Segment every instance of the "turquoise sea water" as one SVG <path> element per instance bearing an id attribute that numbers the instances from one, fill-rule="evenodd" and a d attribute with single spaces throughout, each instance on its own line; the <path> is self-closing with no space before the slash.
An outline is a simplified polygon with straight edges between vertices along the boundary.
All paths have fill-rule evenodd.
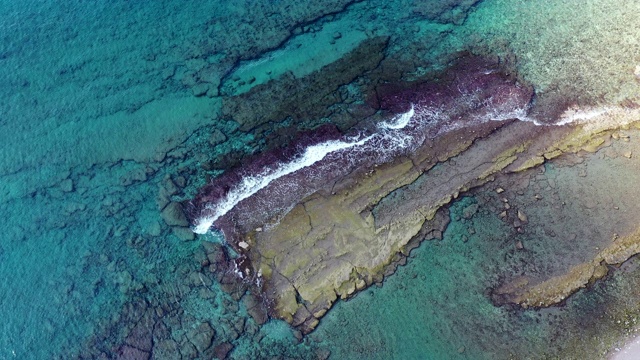
<path id="1" fill-rule="evenodd" d="M 282 321 L 271 320 L 261 327 L 248 316 L 246 300 L 233 299 L 201 266 L 207 256 L 201 243 L 220 241 L 210 234 L 196 238 L 184 228 L 167 226 L 161 214 L 165 200 L 188 200 L 208 177 L 219 175 L 225 166 L 206 166 L 211 159 L 231 158 L 260 151 L 270 143 L 262 131 L 245 131 L 232 119 L 223 115 L 223 99 L 289 72 L 300 78 L 339 59 L 369 37 L 391 36 L 386 56 L 400 63 L 412 63 L 413 72 L 402 75 L 408 79 L 441 66 L 439 60 L 466 47 L 482 30 L 473 14 L 487 12 L 496 16 L 485 26 L 511 29 L 508 16 L 500 17 L 501 1 L 419 2 L 358 2 L 334 0 L 323 3 L 180 1 L 0 1 L 0 216 L 4 225 L 0 240 L 0 359 L 148 358 L 146 341 L 154 340 L 153 359 L 210 358 L 227 350 L 230 358 L 441 359 L 509 358 L 509 354 L 557 354 L 562 350 L 554 338 L 567 340 L 558 328 L 578 329 L 576 321 L 588 310 L 596 314 L 607 300 L 606 292 L 583 294 L 565 308 L 536 312 L 495 307 L 484 292 L 501 266 L 515 262 L 504 242 L 510 232 L 495 216 L 481 211 L 471 220 L 456 220 L 455 214 L 476 200 L 470 197 L 456 203 L 451 210 L 453 220 L 442 241 L 430 240 L 414 251 L 408 263 L 380 287 L 372 287 L 330 311 L 313 334 L 304 338 Z M 139 337 L 131 337 L 132 329 L 142 329 Z M 147 320 L 154 326 L 143 330 Z M 469 236 L 469 225 L 477 231 Z"/>

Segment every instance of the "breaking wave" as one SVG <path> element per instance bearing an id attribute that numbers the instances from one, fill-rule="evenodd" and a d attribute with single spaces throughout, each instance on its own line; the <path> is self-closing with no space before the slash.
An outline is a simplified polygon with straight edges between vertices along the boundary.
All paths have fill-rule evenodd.
<path id="1" fill-rule="evenodd" d="M 207 203 L 201 208 L 200 217 L 195 220 L 194 232 L 200 234 L 207 233 L 218 219 L 224 216 L 244 200 L 249 198 L 271 185 L 271 196 L 284 196 L 283 191 L 292 192 L 290 181 L 280 181 L 278 185 L 273 184 L 280 178 L 302 171 L 308 171 L 307 177 L 321 176 L 340 159 L 345 160 L 345 166 L 352 166 L 363 162 L 378 164 L 391 160 L 395 157 L 412 151 L 423 144 L 425 139 L 439 136 L 447 132 L 472 124 L 513 119 L 532 122 L 537 125 L 544 125 L 527 116 L 528 104 L 508 101 L 500 107 L 486 106 L 486 111 L 469 117 L 464 121 L 457 121 L 444 109 L 432 106 L 411 105 L 410 109 L 378 124 L 372 135 L 361 134 L 340 140 L 332 140 L 309 146 L 296 158 L 288 162 L 277 165 L 273 168 L 268 168 L 256 174 L 246 175 L 219 200 Z M 313 164 L 318 164 L 318 168 L 310 169 Z M 265 209 L 265 211 L 272 211 L 275 209 Z"/>
<path id="2" fill-rule="evenodd" d="M 204 207 L 210 213 L 198 219 L 193 229 L 195 233 L 202 234 L 206 233 L 218 219 L 234 208 L 237 204 L 255 194 L 269 185 L 276 180 L 324 160 L 328 155 L 364 146 L 366 144 L 379 150 L 390 150 L 403 149 L 411 145 L 411 137 L 401 132 L 411 123 L 415 113 L 413 105 L 410 110 L 405 113 L 399 114 L 389 121 L 378 124 L 379 132 L 368 136 L 360 136 L 343 141 L 335 140 L 328 141 L 307 147 L 302 155 L 290 162 L 280 165 L 274 170 L 267 170 L 255 175 L 246 176 L 231 190 L 227 194 L 223 200 L 214 204 L 210 203 Z"/>

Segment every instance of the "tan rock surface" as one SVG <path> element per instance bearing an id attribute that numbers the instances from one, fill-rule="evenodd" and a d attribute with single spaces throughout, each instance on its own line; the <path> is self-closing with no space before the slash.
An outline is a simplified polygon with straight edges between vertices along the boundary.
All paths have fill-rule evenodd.
<path id="1" fill-rule="evenodd" d="M 461 193 L 487 182 L 495 172 L 521 171 L 525 165 L 535 166 L 544 153 L 559 151 L 548 157 L 559 156 L 562 152 L 573 151 L 603 143 L 607 133 L 588 134 L 580 127 L 560 127 L 536 126 L 531 123 L 516 121 L 504 123 L 490 123 L 454 131 L 421 148 L 409 158 L 401 158 L 365 174 L 359 174 L 333 186 L 333 191 L 321 190 L 305 198 L 277 223 L 247 235 L 249 245 L 254 243 L 248 252 L 256 271 L 260 271 L 267 280 L 267 294 L 275 303 L 274 314 L 307 331 L 311 330 L 317 321 L 338 297 L 346 298 L 373 282 L 381 280 L 385 267 L 397 259 L 398 253 L 403 253 L 408 243 L 419 234 L 426 220 L 433 218 L 437 211 Z M 584 283 L 595 274 L 599 274 L 598 268 L 589 268 L 591 272 L 582 269 L 574 283 Z"/>
<path id="2" fill-rule="evenodd" d="M 519 278 L 497 289 L 495 295 L 503 297 L 505 302 L 515 303 L 525 308 L 530 307 L 546 307 L 558 304 L 577 291 L 602 278 L 609 273 L 608 265 L 619 265 L 640 252 L 640 231 L 618 239 L 608 247 L 604 249 L 593 259 L 584 263 L 574 266 L 565 274 L 551 278 L 541 283 L 531 285 L 526 278 Z"/>

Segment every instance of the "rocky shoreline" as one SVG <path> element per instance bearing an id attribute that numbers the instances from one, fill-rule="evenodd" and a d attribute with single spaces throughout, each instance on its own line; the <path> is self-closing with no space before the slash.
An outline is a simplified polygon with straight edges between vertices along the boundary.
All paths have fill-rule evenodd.
<path id="1" fill-rule="evenodd" d="M 312 331 L 338 298 L 345 299 L 373 284 L 381 282 L 385 273 L 407 255 L 418 239 L 443 230 L 449 220 L 442 217 L 433 222 L 437 212 L 463 193 L 494 180 L 496 176 L 522 172 L 564 155 L 585 151 L 594 152 L 607 143 L 612 132 L 633 122 L 637 114 L 632 110 L 622 108 L 605 111 L 599 120 L 579 124 L 581 109 L 567 110 L 555 122 L 566 121 L 567 125 L 536 125 L 531 121 L 511 120 L 499 101 L 504 101 L 509 111 L 512 106 L 525 108 L 532 95 L 483 60 L 463 58 L 449 70 L 456 81 L 444 79 L 434 85 L 423 82 L 378 92 L 377 105 L 398 112 L 422 101 L 434 108 L 454 109 L 448 116 L 464 126 L 443 132 L 436 129 L 437 137 L 428 138 L 409 155 L 401 156 L 388 163 L 373 163 L 347 170 L 345 176 L 340 173 L 329 181 L 329 188 L 306 183 L 298 176 L 297 186 L 313 189 L 302 191 L 303 197 L 296 199 L 295 192 L 278 199 L 246 200 L 216 221 L 215 226 L 223 232 L 228 243 L 239 255 L 228 267 L 238 269 L 237 282 L 249 285 L 262 295 L 267 312 L 274 317 L 284 319 L 305 333 Z M 462 93 L 481 88 L 494 103 L 469 111 L 469 103 L 429 98 L 434 93 L 454 99 L 452 88 Z M 194 201 L 192 214 L 202 215 L 202 211 L 221 195 L 211 196 L 211 188 L 205 187 Z M 490 83 L 474 84 L 485 74 L 496 72 L 501 87 L 510 84 L 517 86 L 504 89 L 505 97 Z M 583 286 L 592 278 L 602 277 L 607 272 L 592 270 L 587 279 L 572 287 L 563 297 Z M 504 117 L 506 113 L 506 120 L 475 123 L 469 120 L 482 116 Z M 526 298 L 545 291 L 533 287 L 516 299 Z M 269 197 L 271 192 L 282 194 L 273 184 L 257 197 Z M 515 214 L 519 222 L 528 221 L 522 211 Z M 214 184 L 213 188 L 231 188 L 233 184 Z M 510 292 L 504 287 L 494 293 L 504 296 Z M 266 212 L 259 207 L 268 202 L 272 212 Z M 557 284 L 544 283 L 540 286 L 558 288 Z M 551 305 L 557 302 L 538 301 L 539 305 Z M 532 302 L 511 299 L 525 306 Z"/>

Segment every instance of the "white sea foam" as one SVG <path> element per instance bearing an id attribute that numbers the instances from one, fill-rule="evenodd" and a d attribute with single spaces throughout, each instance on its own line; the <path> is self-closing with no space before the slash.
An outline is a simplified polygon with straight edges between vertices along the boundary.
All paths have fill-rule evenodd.
<path id="1" fill-rule="evenodd" d="M 374 138 L 382 139 L 393 136 L 384 131 L 380 134 L 376 134 L 350 141 L 342 141 L 334 140 L 310 146 L 305 151 L 302 156 L 288 163 L 280 165 L 276 170 L 264 172 L 256 175 L 244 177 L 241 182 L 228 193 L 220 202 L 213 204 L 207 204 L 206 209 L 211 210 L 209 214 L 198 219 L 193 231 L 199 234 L 203 234 L 209 231 L 215 221 L 232 209 L 239 203 L 260 191 L 277 179 L 312 165 L 322 160 L 329 154 L 347 149 L 360 147 Z M 409 124 L 415 113 L 413 106 L 408 112 L 398 115 L 389 122 L 382 122 L 380 128 L 395 132 L 393 146 L 405 147 L 409 140 L 397 132 Z"/>
<path id="2" fill-rule="evenodd" d="M 565 125 L 575 123 L 583 123 L 591 121 L 612 111 L 613 109 L 606 107 L 600 108 L 573 109 L 566 110 L 561 116 L 561 120 L 554 125 Z"/>
<path id="3" fill-rule="evenodd" d="M 380 159 L 386 159 L 391 156 L 396 156 L 398 150 L 407 151 L 410 147 L 422 142 L 424 136 L 419 135 L 421 131 L 410 133 L 404 131 L 412 121 L 420 128 L 440 123 L 444 114 L 441 109 L 426 107 L 416 109 L 413 103 L 407 112 L 397 115 L 391 119 L 380 123 L 377 127 L 381 130 L 374 135 L 349 141 L 329 141 L 308 147 L 302 156 L 271 171 L 266 171 L 260 174 L 245 177 L 219 202 L 206 204 L 206 215 L 197 220 L 197 223 L 193 230 L 196 233 L 203 234 L 209 231 L 215 221 L 226 214 L 242 201 L 250 197 L 266 187 L 274 181 L 280 178 L 310 166 L 322 160 L 329 154 L 349 149 L 357 157 L 358 150 L 375 149 L 380 155 Z M 495 112 L 484 116 L 476 121 L 499 120 L 517 118 L 527 121 L 534 121 L 526 118 L 526 109 L 516 108 L 506 112 Z M 455 128 L 463 125 L 449 124 Z M 366 143 L 368 147 L 363 147 Z"/>
<path id="4" fill-rule="evenodd" d="M 385 153 L 389 156 L 394 156 L 396 150 L 408 148 L 420 142 L 417 135 L 408 133 L 403 131 L 413 120 L 420 128 L 441 122 L 443 113 L 437 109 L 427 108 L 421 108 L 415 109 L 413 104 L 410 110 L 391 119 L 380 123 L 378 133 L 365 137 L 348 141 L 333 140 L 308 147 L 302 156 L 286 164 L 282 164 L 274 170 L 251 176 L 247 176 L 222 199 L 216 203 L 211 203 L 206 205 L 208 215 L 201 217 L 192 231 L 199 234 L 203 234 L 209 231 L 214 222 L 231 210 L 239 203 L 255 194 L 276 180 L 317 163 L 330 154 L 348 149 L 356 150 L 373 148 L 381 153 L 381 158 L 386 158 Z M 570 110 L 564 113 L 559 122 L 547 125 L 527 116 L 527 108 L 515 106 L 510 109 L 496 110 L 475 119 L 476 122 L 499 121 L 514 119 L 531 122 L 536 125 L 543 126 L 553 125 L 557 126 L 578 123 L 586 123 L 597 121 L 604 115 L 618 112 L 617 109 L 605 108 Z M 461 123 L 452 123 L 439 130 L 439 134 L 461 127 Z M 362 148 L 366 143 L 368 148 Z"/>
<path id="5" fill-rule="evenodd" d="M 389 121 L 380 122 L 379 127 L 385 129 L 396 130 L 405 128 L 409 123 L 413 117 L 415 113 L 413 104 L 412 103 L 410 110 L 405 113 L 398 115 Z"/>
<path id="6" fill-rule="evenodd" d="M 199 219 L 193 231 L 199 234 L 203 234 L 209 231 L 214 222 L 231 210 L 239 203 L 260 191 L 276 180 L 280 178 L 317 163 L 332 153 L 350 149 L 352 155 L 357 157 L 360 150 L 375 149 L 383 160 L 396 155 L 398 150 L 410 151 L 412 147 L 422 142 L 423 138 L 419 129 L 440 123 L 444 114 L 440 109 L 425 107 L 416 109 L 412 103 L 411 108 L 405 113 L 397 115 L 391 119 L 378 124 L 379 132 L 363 138 L 344 141 L 334 140 L 315 145 L 309 146 L 300 157 L 288 163 L 282 164 L 274 170 L 251 176 L 247 176 L 226 195 L 220 202 L 207 204 L 208 214 Z M 514 106 L 510 108 L 496 109 L 475 119 L 474 123 L 490 121 L 501 121 L 511 119 L 518 119 L 522 121 L 527 121 L 539 126 L 559 126 L 577 123 L 604 126 L 609 122 L 619 123 L 629 119 L 630 112 L 639 113 L 640 111 L 620 108 L 611 108 L 607 107 L 597 108 L 570 109 L 565 111 L 558 122 L 553 124 L 542 123 L 531 117 L 527 116 L 528 107 Z M 455 122 L 444 126 L 438 134 L 456 129 L 465 125 Z M 418 131 L 403 131 L 413 121 Z M 607 121 L 602 120 L 603 116 L 611 119 Z"/>
<path id="7" fill-rule="evenodd" d="M 635 337 L 627 342 L 622 349 L 618 348 L 612 349 L 616 352 L 612 352 L 611 356 L 608 357 L 609 360 L 634 360 L 640 358 L 640 337 Z M 633 331 L 637 333 L 638 329 L 636 329 Z"/>
<path id="8" fill-rule="evenodd" d="M 240 183 L 236 187 L 231 190 L 221 202 L 214 204 L 208 204 L 206 208 L 213 210 L 212 214 L 199 219 L 197 224 L 193 230 L 195 233 L 202 234 L 207 232 L 215 221 L 232 209 L 241 201 L 248 198 L 267 186 L 275 180 L 309 166 L 317 162 L 322 160 L 331 153 L 350 148 L 363 145 L 375 135 L 372 135 L 356 141 L 347 142 L 334 140 L 311 146 L 307 148 L 302 156 L 286 164 L 281 165 L 274 171 L 268 171 L 257 175 L 244 177 Z"/>

